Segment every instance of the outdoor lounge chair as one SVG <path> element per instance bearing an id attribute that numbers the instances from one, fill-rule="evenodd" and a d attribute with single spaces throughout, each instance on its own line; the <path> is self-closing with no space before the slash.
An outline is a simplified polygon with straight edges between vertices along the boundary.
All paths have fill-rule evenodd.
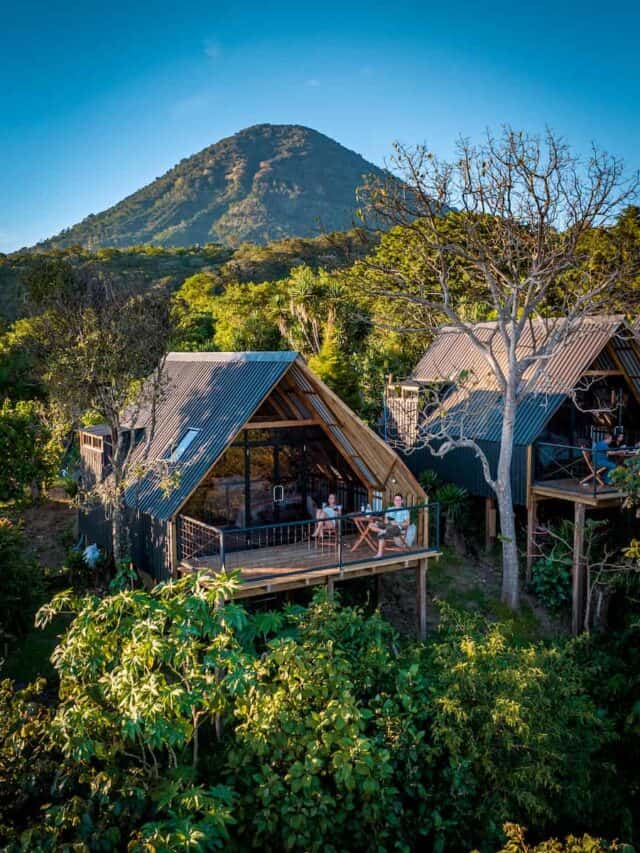
<path id="1" fill-rule="evenodd" d="M 416 525 L 412 522 L 403 533 L 399 536 L 394 537 L 386 546 L 386 550 L 409 551 L 413 546 L 415 542 L 417 531 Z"/>

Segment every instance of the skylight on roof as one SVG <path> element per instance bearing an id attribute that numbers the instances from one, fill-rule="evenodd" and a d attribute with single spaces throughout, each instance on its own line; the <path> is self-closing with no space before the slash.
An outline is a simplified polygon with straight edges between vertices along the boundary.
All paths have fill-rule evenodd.
<path id="1" fill-rule="evenodd" d="M 193 442 L 200 430 L 193 428 L 189 428 L 175 446 L 172 451 L 170 451 L 167 457 L 167 461 L 174 463 L 179 461 L 189 447 Z"/>

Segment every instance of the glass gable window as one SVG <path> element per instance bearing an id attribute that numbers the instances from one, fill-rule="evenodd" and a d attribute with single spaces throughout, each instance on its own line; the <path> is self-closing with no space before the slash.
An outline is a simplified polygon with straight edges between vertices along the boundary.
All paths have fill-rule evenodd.
<path id="1" fill-rule="evenodd" d="M 177 444 L 171 449 L 169 451 L 166 457 L 167 461 L 174 463 L 179 461 L 189 447 L 193 442 L 200 430 L 193 428 L 189 428 L 184 434 Z"/>

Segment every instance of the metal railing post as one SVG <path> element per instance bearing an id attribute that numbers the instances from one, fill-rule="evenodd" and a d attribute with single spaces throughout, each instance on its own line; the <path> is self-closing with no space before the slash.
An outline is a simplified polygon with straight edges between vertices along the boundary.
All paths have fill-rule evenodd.
<path id="1" fill-rule="evenodd" d="M 222 530 L 220 533 L 220 542 L 219 546 L 220 556 L 221 571 L 224 572 L 226 571 L 225 563 L 226 559 L 225 550 L 225 540 L 224 533 Z"/>
<path id="2" fill-rule="evenodd" d="M 337 516 L 338 532 L 338 565 L 341 576 L 343 573 L 343 526 L 342 519 L 340 515 Z"/>

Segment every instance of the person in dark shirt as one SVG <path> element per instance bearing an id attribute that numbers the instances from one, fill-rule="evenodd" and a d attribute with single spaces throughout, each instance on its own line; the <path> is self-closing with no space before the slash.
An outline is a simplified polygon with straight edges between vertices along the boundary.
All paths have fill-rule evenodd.
<path id="1" fill-rule="evenodd" d="M 608 484 L 611 471 L 618 467 L 615 461 L 609 455 L 612 449 L 614 439 L 612 433 L 606 433 L 602 439 L 594 443 L 593 448 L 593 464 L 596 471 L 602 468 L 607 469 L 603 477 L 604 481 Z"/>

